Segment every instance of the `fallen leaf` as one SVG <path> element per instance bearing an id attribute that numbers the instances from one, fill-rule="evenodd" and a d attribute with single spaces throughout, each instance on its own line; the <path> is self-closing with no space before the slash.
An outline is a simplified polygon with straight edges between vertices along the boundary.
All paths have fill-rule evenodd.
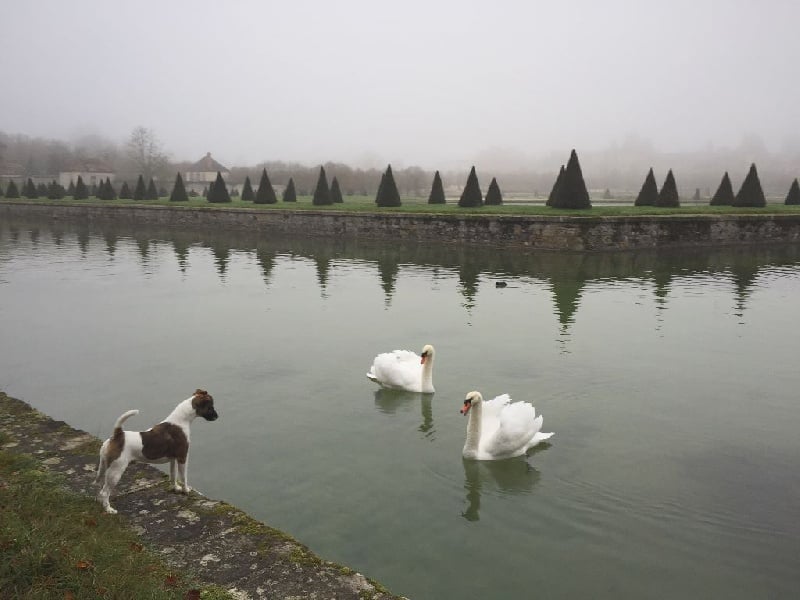
<path id="1" fill-rule="evenodd" d="M 87 518 L 84 522 L 86 526 L 91 527 L 96 527 L 97 523 L 96 519 L 92 518 Z"/>
<path id="2" fill-rule="evenodd" d="M 92 561 L 80 560 L 76 563 L 76 568 L 83 570 L 91 569 L 93 566 Z"/>
<path id="3" fill-rule="evenodd" d="M 75 597 L 71 591 L 67 591 L 64 595 L 64 600 L 75 600 Z"/>
<path id="4" fill-rule="evenodd" d="M 139 543 L 133 541 L 130 545 L 131 550 L 136 551 L 134 552 L 139 552 L 143 551 L 143 545 Z"/>
<path id="5" fill-rule="evenodd" d="M 165 582 L 164 582 L 166 586 L 173 587 L 177 585 L 177 577 L 174 575 L 170 574 L 165 578 Z"/>
<path id="6" fill-rule="evenodd" d="M 192 589 L 187 591 L 184 597 L 184 600 L 200 600 L 201 596 L 201 594 L 200 590 L 196 589 Z"/>

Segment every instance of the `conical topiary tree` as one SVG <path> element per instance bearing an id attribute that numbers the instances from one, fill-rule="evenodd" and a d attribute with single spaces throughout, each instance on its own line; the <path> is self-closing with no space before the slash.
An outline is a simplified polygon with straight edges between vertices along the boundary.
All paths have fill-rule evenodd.
<path id="1" fill-rule="evenodd" d="M 37 199 L 39 195 L 37 187 L 33 182 L 31 178 L 28 178 L 23 188 L 23 196 L 29 199 Z"/>
<path id="2" fill-rule="evenodd" d="M 225 182 L 220 172 L 218 170 L 217 176 L 214 182 L 210 184 L 210 185 L 207 197 L 207 201 L 211 203 L 230 203 L 231 199 Z"/>
<path id="3" fill-rule="evenodd" d="M 558 186 L 557 193 L 554 198 L 551 206 L 555 208 L 570 209 L 586 209 L 591 208 L 591 203 L 577 155 L 576 150 L 572 150 L 561 181 Z"/>
<path id="4" fill-rule="evenodd" d="M 723 176 L 719 186 L 712 198 L 710 202 L 710 206 L 729 206 L 733 204 L 734 199 L 734 195 L 730 179 L 727 170 Z"/>
<path id="5" fill-rule="evenodd" d="M 109 178 L 107 176 L 105 183 L 106 200 L 113 200 L 117 199 L 117 194 L 115 189 Z"/>
<path id="6" fill-rule="evenodd" d="M 295 202 L 297 201 L 294 181 L 291 177 L 288 182 L 286 187 L 283 192 L 282 199 L 283 202 Z"/>
<path id="7" fill-rule="evenodd" d="M 151 200 L 159 200 L 159 193 L 153 178 L 150 178 L 147 189 L 146 194 L 146 199 Z"/>
<path id="8" fill-rule="evenodd" d="M 254 202 L 260 204 L 272 204 L 277 203 L 277 198 L 265 168 L 263 168 L 261 177 L 258 189 L 255 195 Z"/>
<path id="9" fill-rule="evenodd" d="M 383 185 L 384 185 L 385 176 L 385 172 L 381 174 L 381 178 L 378 187 L 375 199 L 375 203 L 378 204 L 380 197 L 381 199 Z"/>
<path id="10" fill-rule="evenodd" d="M 89 195 L 89 191 L 87 187 L 83 181 L 81 176 L 79 174 L 77 180 L 75 187 L 73 198 L 77 200 L 82 199 L 88 199 Z"/>
<path id="11" fill-rule="evenodd" d="M 102 200 L 106 199 L 105 183 L 102 177 L 99 181 L 99 183 L 93 186 L 95 199 Z"/>
<path id="12" fill-rule="evenodd" d="M 795 178 L 792 184 L 785 200 L 785 205 L 800 205 L 800 185 L 797 178 Z"/>
<path id="13" fill-rule="evenodd" d="M 563 181 L 565 170 L 565 165 L 562 164 L 560 168 L 559 172 L 548 197 L 548 199 L 546 202 L 546 206 L 552 206 L 555 199 L 558 195 L 562 181 Z"/>
<path id="14" fill-rule="evenodd" d="M 74 197 L 75 191 L 75 185 L 73 181 L 71 179 L 68 187 L 67 190 L 67 196 Z"/>
<path id="15" fill-rule="evenodd" d="M 495 178 L 493 177 L 488 188 L 484 203 L 487 205 L 502 205 L 502 195 L 498 185 Z"/>
<path id="16" fill-rule="evenodd" d="M 376 204 L 381 207 L 397 207 L 401 206 L 401 200 L 397 186 L 393 176 L 391 165 L 388 165 L 386 170 L 383 174 L 376 199 Z"/>
<path id="17" fill-rule="evenodd" d="M 460 197 L 458 205 L 460 207 L 477 207 L 483 205 L 483 199 L 482 194 L 474 166 L 472 166 L 464 189 Z"/>
<path id="18" fill-rule="evenodd" d="M 652 167 L 651 167 L 646 176 L 645 180 L 635 201 L 633 206 L 654 206 L 657 202 L 659 194 Z"/>
<path id="19" fill-rule="evenodd" d="M 12 180 L 10 180 L 7 188 L 5 193 L 7 198 L 15 199 L 20 197 L 19 191 L 16 183 Z"/>
<path id="20" fill-rule="evenodd" d="M 437 170 L 434 176 L 431 191 L 428 200 L 428 204 L 445 204 L 446 200 L 442 182 L 439 171 Z"/>
<path id="21" fill-rule="evenodd" d="M 132 194 L 130 189 L 126 181 L 124 181 L 120 189 L 119 198 L 122 199 L 128 200 L 132 198 Z"/>
<path id="22" fill-rule="evenodd" d="M 343 199 L 339 183 L 335 175 L 332 180 L 330 190 L 331 200 L 333 204 L 339 203 L 343 203 Z"/>
<path id="23" fill-rule="evenodd" d="M 677 188 L 674 176 L 670 168 L 657 200 L 655 206 L 660 207 L 669 207 L 673 208 L 680 207 L 680 202 Z"/>
<path id="24" fill-rule="evenodd" d="M 48 185 L 47 192 L 47 199 L 62 199 L 64 196 L 64 187 L 54 180 Z"/>
<path id="25" fill-rule="evenodd" d="M 144 200 L 146 195 L 147 189 L 142 175 L 140 174 L 133 192 L 133 200 L 137 201 Z"/>
<path id="26" fill-rule="evenodd" d="M 312 200 L 312 204 L 318 206 L 323 206 L 332 204 L 328 183 L 324 168 L 321 165 L 318 179 Z"/>
<path id="27" fill-rule="evenodd" d="M 249 176 L 246 176 L 245 182 L 244 182 L 241 194 L 241 200 L 248 202 L 255 202 L 255 194 L 252 188 L 251 182 Z"/>
<path id="28" fill-rule="evenodd" d="M 751 164 L 750 169 L 739 191 L 735 197 L 732 205 L 738 207 L 763 207 L 767 205 L 757 172 L 755 164 Z"/>
<path id="29" fill-rule="evenodd" d="M 175 202 L 188 201 L 188 197 L 182 177 L 180 172 L 177 172 L 173 188 L 170 195 L 169 199 L 171 202 Z"/>

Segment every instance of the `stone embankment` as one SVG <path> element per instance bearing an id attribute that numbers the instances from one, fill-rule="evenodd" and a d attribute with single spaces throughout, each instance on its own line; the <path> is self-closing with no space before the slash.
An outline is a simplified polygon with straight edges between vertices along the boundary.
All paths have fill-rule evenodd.
<path id="1" fill-rule="evenodd" d="M 240 599 L 398 599 L 374 581 L 346 567 L 317 558 L 309 549 L 287 535 L 260 522 L 225 502 L 210 499 L 196 492 L 185 495 L 169 492 L 166 475 L 150 465 L 132 464 L 122 479 L 113 502 L 120 515 L 147 545 L 174 569 L 195 574 L 199 580 L 222 587 Z M 93 496 L 98 489 L 93 485 L 100 440 L 63 422 L 54 420 L 22 402 L 0 392 L 0 431 L 9 436 L 2 449 L 31 455 L 50 471 L 62 475 L 64 486 L 75 493 Z M 98 515 L 103 510 L 98 502 Z"/>
<path id="2" fill-rule="evenodd" d="M 800 214 L 689 215 L 685 214 L 650 216 L 550 216 L 455 214 L 359 213 L 309 210 L 171 206 L 68 205 L 45 201 L 0 202 L 0 215 L 48 218 L 58 220 L 94 223 L 123 223 L 135 226 L 153 225 L 181 229 L 239 230 L 268 235 L 334 236 L 355 238 L 454 243 L 506 247 L 523 247 L 536 250 L 592 251 L 800 242 Z"/>

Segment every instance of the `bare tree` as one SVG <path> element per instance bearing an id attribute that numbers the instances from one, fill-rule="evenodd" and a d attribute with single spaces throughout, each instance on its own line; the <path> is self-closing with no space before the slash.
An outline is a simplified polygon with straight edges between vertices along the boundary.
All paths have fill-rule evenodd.
<path id="1" fill-rule="evenodd" d="M 141 126 L 134 128 L 127 144 L 127 150 L 130 159 L 138 171 L 146 180 L 157 176 L 162 169 L 168 164 L 168 156 L 163 152 L 161 143 L 152 130 Z"/>

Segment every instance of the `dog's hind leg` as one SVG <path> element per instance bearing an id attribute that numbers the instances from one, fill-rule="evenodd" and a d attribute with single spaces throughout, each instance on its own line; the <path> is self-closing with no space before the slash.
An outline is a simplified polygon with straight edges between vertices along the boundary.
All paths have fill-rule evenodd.
<path id="1" fill-rule="evenodd" d="M 117 510 L 110 506 L 110 497 L 113 493 L 117 484 L 128 465 L 119 458 L 110 465 L 106 467 L 104 482 L 103 486 L 98 494 L 98 498 L 102 504 L 105 511 L 110 514 L 117 514 Z"/>

